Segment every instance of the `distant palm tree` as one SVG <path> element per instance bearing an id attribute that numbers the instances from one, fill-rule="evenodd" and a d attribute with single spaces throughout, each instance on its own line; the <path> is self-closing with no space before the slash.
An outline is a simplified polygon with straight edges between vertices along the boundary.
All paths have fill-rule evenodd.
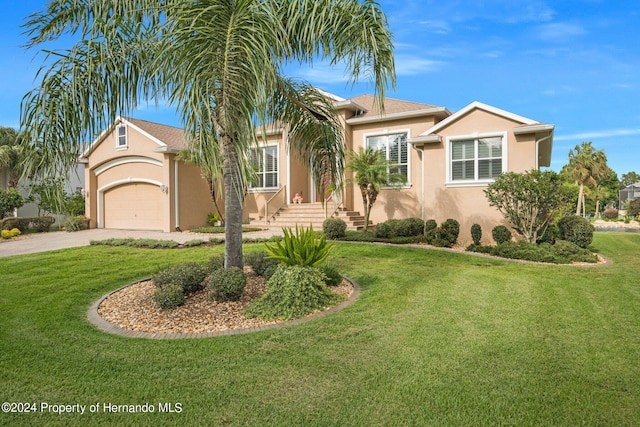
<path id="1" fill-rule="evenodd" d="M 591 189 L 589 191 L 590 195 L 594 198 L 596 202 L 595 217 L 598 218 L 600 217 L 600 205 L 601 201 L 606 199 L 612 194 L 607 187 L 600 185 L 596 185 Z"/>
<path id="2" fill-rule="evenodd" d="M 603 150 L 595 150 L 591 142 L 584 142 L 569 151 L 569 162 L 567 166 L 567 172 L 572 179 L 579 185 L 579 192 L 576 210 L 576 215 L 580 215 L 581 209 L 584 202 L 584 185 L 590 185 L 594 186 L 609 172 L 606 155 Z"/>
<path id="3" fill-rule="evenodd" d="M 400 174 L 392 172 L 394 164 L 386 159 L 385 155 L 382 151 L 367 147 L 366 149 L 360 148 L 358 152 L 352 151 L 349 154 L 349 158 L 346 169 L 354 173 L 354 177 L 350 181 L 358 185 L 361 192 L 365 214 L 365 221 L 364 230 L 368 229 L 370 213 L 379 193 L 383 186 L 396 184 L 405 182 L 405 177 Z"/>
<path id="4" fill-rule="evenodd" d="M 8 188 L 17 188 L 22 172 L 22 166 L 25 159 L 25 149 L 20 145 L 19 136 L 15 129 L 7 127 L 0 127 L 0 168 L 7 168 L 9 175 L 8 184 Z"/>
<path id="5" fill-rule="evenodd" d="M 395 84 L 393 46 L 385 14 L 374 0 L 87 0 L 81 1 L 51 0 L 43 11 L 31 16 L 26 24 L 31 47 L 72 35 L 81 38 L 70 50 L 48 54 L 55 60 L 44 67 L 40 86 L 28 94 L 23 101 L 22 122 L 33 147 L 49 157 L 37 165 L 28 162 L 27 169 L 50 175 L 55 165 L 64 165 L 68 170 L 76 162 L 77 144 L 109 126 L 118 115 L 126 115 L 144 100 L 167 101 L 176 107 L 185 125 L 187 142 L 223 183 L 225 202 L 225 263 L 227 267 L 242 266 L 242 222 L 244 197 L 250 172 L 249 151 L 257 142 L 256 124 L 280 122 L 290 127 L 289 140 L 294 150 L 306 156 L 319 146 L 326 150 L 319 156 L 308 156 L 327 167 L 337 181 L 342 169 L 344 153 L 339 121 L 331 100 L 306 84 L 296 83 L 282 76 L 283 67 L 293 62 L 310 64 L 319 59 L 345 65 L 352 84 L 363 76 L 372 79 L 380 108 L 387 83 Z M 327 170 L 312 168 L 319 177 Z M 327 156 L 335 160 L 327 163 Z"/>

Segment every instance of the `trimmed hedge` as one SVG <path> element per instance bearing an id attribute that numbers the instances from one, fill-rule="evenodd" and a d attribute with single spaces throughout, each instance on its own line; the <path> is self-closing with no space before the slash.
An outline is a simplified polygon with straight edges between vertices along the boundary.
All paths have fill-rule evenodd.
<path id="1" fill-rule="evenodd" d="M 0 230 L 10 230 L 15 228 L 19 229 L 24 234 L 29 228 L 33 228 L 39 232 L 45 232 L 49 231 L 50 227 L 55 221 L 54 217 L 46 216 L 40 217 L 8 217 L 0 220 Z"/>
<path id="2" fill-rule="evenodd" d="M 347 225 L 345 221 L 339 218 L 327 218 L 323 223 L 323 230 L 327 237 L 327 238 L 335 240 L 344 238 L 346 234 Z"/>
<path id="3" fill-rule="evenodd" d="M 409 218 L 405 219 L 390 219 L 377 225 L 374 232 L 374 236 L 377 238 L 386 238 L 384 239 L 399 237 L 415 237 L 423 234 L 425 225 L 421 219 L 417 218 Z"/>

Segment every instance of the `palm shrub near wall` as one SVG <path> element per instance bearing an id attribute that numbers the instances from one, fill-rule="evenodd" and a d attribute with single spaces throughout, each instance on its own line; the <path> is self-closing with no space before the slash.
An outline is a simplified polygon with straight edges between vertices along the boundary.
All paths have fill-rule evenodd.
<path id="1" fill-rule="evenodd" d="M 252 318 L 256 317 L 266 320 L 280 319 L 285 320 L 303 317 L 313 312 L 335 304 L 344 298 L 332 293 L 326 286 L 322 273 L 316 269 L 307 266 L 295 265 L 288 266 L 280 265 L 266 284 L 267 290 L 263 296 L 249 304 L 244 311 L 245 316 Z"/>
<path id="2" fill-rule="evenodd" d="M 495 242 L 499 244 L 505 243 L 511 241 L 512 237 L 512 233 L 510 231 L 506 226 L 502 225 L 498 225 L 492 229 L 492 236 Z"/>
<path id="3" fill-rule="evenodd" d="M 559 238 L 573 243 L 582 248 L 587 248 L 592 243 L 594 230 L 593 225 L 583 217 L 571 215 L 561 218 L 558 222 L 558 232 Z"/>
<path id="4" fill-rule="evenodd" d="M 328 239 L 340 239 L 345 237 L 346 233 L 347 225 L 345 221 L 339 218 L 327 218 L 323 223 L 323 230 Z"/>
<path id="5" fill-rule="evenodd" d="M 476 223 L 474 223 L 471 227 L 471 234 L 472 240 L 474 245 L 480 245 L 481 243 L 482 233 L 482 229 L 480 225 Z"/>
<path id="6" fill-rule="evenodd" d="M 315 267 L 324 262 L 329 255 L 332 248 L 333 244 L 326 241 L 326 235 L 317 238 L 311 226 L 307 229 L 296 226 L 295 235 L 290 228 L 283 228 L 283 237 L 281 241 L 276 241 L 273 243 L 265 243 L 266 250 L 270 258 L 277 260 L 286 265 L 292 266 L 294 265 Z"/>

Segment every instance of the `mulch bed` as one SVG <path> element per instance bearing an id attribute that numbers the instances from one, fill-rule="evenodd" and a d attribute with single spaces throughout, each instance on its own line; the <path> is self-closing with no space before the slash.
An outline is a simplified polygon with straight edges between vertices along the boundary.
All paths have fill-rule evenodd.
<path id="1" fill-rule="evenodd" d="M 260 297 L 265 291 L 265 280 L 246 267 L 247 283 L 240 301 L 219 303 L 210 299 L 206 289 L 188 296 L 184 305 L 172 310 L 161 309 L 152 299 L 155 287 L 151 280 L 135 283 L 111 294 L 98 306 L 98 314 L 105 320 L 124 329 L 132 331 L 163 334 L 182 333 L 201 333 L 260 327 L 285 322 L 283 321 L 265 321 L 247 318 L 242 314 L 242 310 L 254 299 Z M 334 292 L 349 297 L 353 291 L 353 285 L 344 279 L 340 286 L 329 288 Z"/>

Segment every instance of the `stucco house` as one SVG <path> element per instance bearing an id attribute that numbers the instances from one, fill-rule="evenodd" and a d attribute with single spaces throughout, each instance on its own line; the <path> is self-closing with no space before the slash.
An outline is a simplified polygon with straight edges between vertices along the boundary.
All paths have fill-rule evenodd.
<path id="1" fill-rule="evenodd" d="M 550 165 L 554 127 L 480 102 L 473 102 L 457 112 L 450 111 L 445 107 L 386 98 L 384 114 L 378 111 L 372 95 L 362 95 L 348 100 L 331 95 L 345 130 L 346 150 L 370 147 L 382 150 L 406 177 L 406 184 L 399 188 L 383 189 L 372 210 L 370 220 L 375 224 L 390 218 L 416 217 L 441 222 L 451 217 L 461 223 L 461 238 L 467 238 L 472 223 L 479 223 L 486 231 L 503 222 L 502 215 L 488 204 L 483 191 L 500 173 L 510 171 L 520 172 Z M 94 142 L 84 155 L 87 192 L 87 214 L 98 227 L 157 229 L 172 231 L 176 226 L 186 229 L 206 222 L 206 214 L 214 211 L 206 183 L 195 166 L 182 163 L 175 157 L 184 144 L 182 130 L 140 120 L 120 118 Z M 286 126 L 273 126 L 266 133 L 266 140 L 248 154 L 257 166 L 258 180 L 249 187 L 243 214 L 255 224 L 275 226 L 288 225 L 292 222 L 317 225 L 328 215 L 339 215 L 358 227 L 358 213 L 364 212 L 359 188 L 349 184 L 335 194 L 319 195 L 310 176 L 309 168 L 289 152 Z M 291 202 L 296 193 L 302 195 L 303 203 L 299 205 Z"/>
<path id="2" fill-rule="evenodd" d="M 384 189 L 379 195 L 371 213 L 370 220 L 375 224 L 390 218 L 418 217 L 424 219 L 435 219 L 439 224 L 450 217 L 460 221 L 462 238 L 469 237 L 471 224 L 479 223 L 486 231 L 504 222 L 501 214 L 489 205 L 483 191 L 500 173 L 510 171 L 521 172 L 550 165 L 554 127 L 480 102 L 473 102 L 454 114 L 444 107 L 386 98 L 384 115 L 376 109 L 373 95 L 364 95 L 349 99 L 333 98 L 345 130 L 347 149 L 357 150 L 362 147 L 371 147 L 385 151 L 387 159 L 397 164 L 406 178 L 406 184 L 400 189 Z M 248 215 L 275 225 L 279 224 L 278 207 L 290 205 L 295 194 L 302 194 L 305 202 L 316 203 L 328 195 L 318 195 L 306 166 L 299 163 L 286 149 L 287 133 L 284 127 L 270 131 L 265 145 L 258 149 L 257 157 L 263 160 L 259 171 L 265 175 L 259 184 L 250 190 L 245 210 Z M 330 213 L 346 210 L 350 212 L 365 212 L 358 187 L 348 185 L 337 197 L 327 198 Z"/>

